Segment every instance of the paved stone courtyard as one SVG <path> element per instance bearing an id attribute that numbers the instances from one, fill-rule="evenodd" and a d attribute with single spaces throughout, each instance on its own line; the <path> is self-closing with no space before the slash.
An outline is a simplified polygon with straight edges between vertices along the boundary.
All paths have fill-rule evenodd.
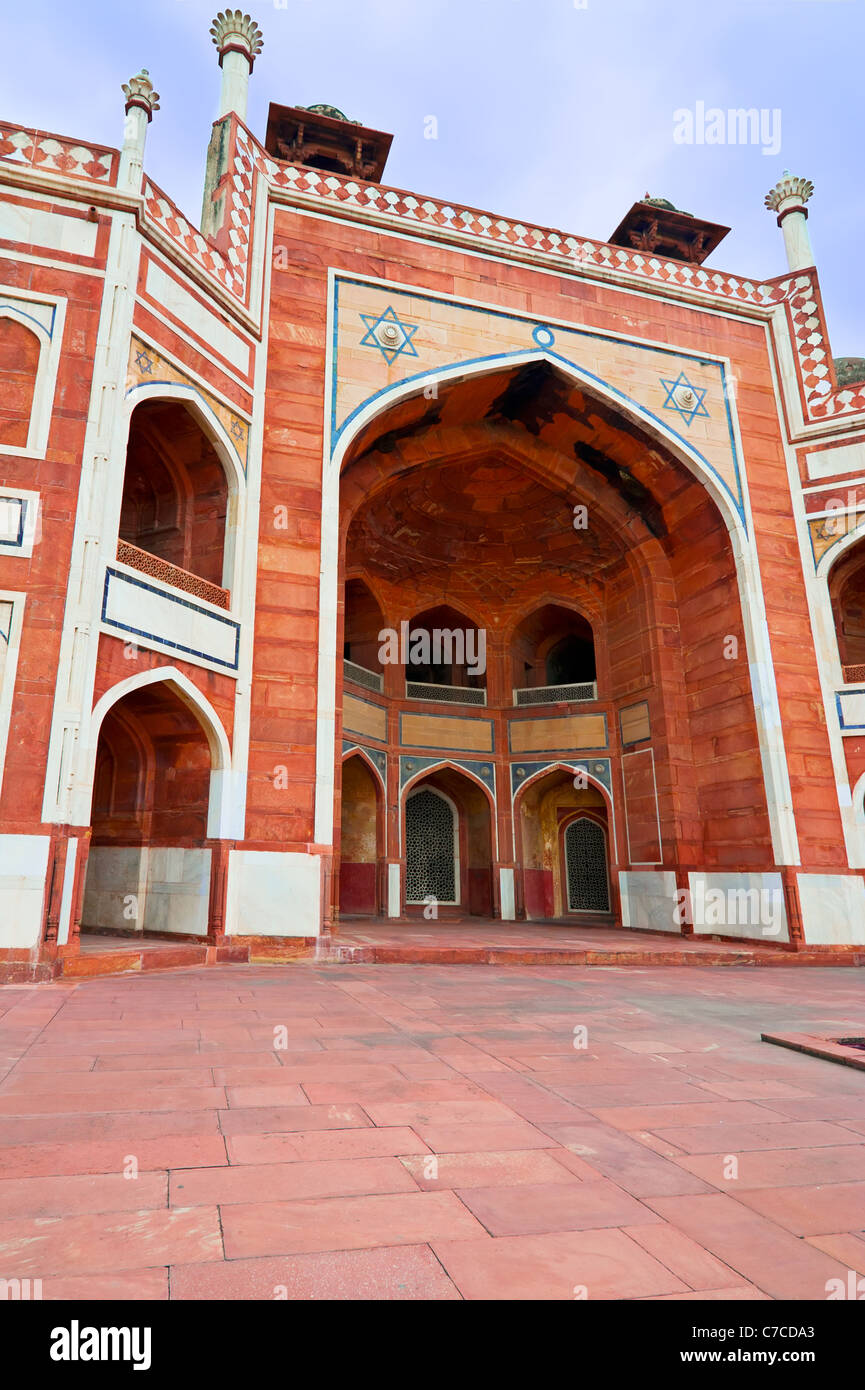
<path id="1" fill-rule="evenodd" d="M 864 1033 L 861 971 L 830 968 L 627 968 L 309 965 L 268 967 L 228 966 L 0 989 L 0 1277 L 41 1279 L 45 1299 L 728 1299 L 825 1299 L 827 1281 L 865 1274 L 865 1073 L 760 1043 L 761 1030 Z"/>

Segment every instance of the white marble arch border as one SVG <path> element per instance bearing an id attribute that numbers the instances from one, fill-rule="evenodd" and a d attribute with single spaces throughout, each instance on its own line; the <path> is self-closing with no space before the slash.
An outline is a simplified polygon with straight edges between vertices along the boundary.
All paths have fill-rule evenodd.
<path id="1" fill-rule="evenodd" d="M 138 406 L 148 401 L 169 400 L 178 401 L 187 407 L 215 449 L 226 478 L 228 490 L 228 506 L 225 529 L 222 586 L 230 590 L 232 611 L 236 610 L 242 597 L 237 591 L 240 576 L 239 556 L 242 548 L 238 541 L 244 534 L 247 480 L 230 436 L 206 400 L 194 385 L 175 382 L 143 382 L 131 388 L 124 397 L 123 450 L 127 449 L 132 415 Z"/>
<path id="2" fill-rule="evenodd" d="M 491 373 L 542 360 L 586 391 L 635 421 L 647 434 L 661 442 L 707 490 L 717 505 L 729 533 L 737 576 L 774 857 L 776 864 L 798 865 L 800 856 L 772 654 L 744 464 L 741 475 L 744 523 L 727 491 L 683 439 L 613 387 L 559 357 L 541 350 L 502 354 L 474 362 L 441 367 L 377 394 L 345 427 L 333 452 L 329 414 L 334 370 L 334 273 L 331 269 L 329 286 L 322 505 L 317 716 L 315 833 L 317 843 L 332 844 L 335 759 L 337 656 L 336 650 L 339 546 L 339 482 L 342 465 L 357 434 L 377 416 L 407 397 L 422 393 L 428 386 Z M 734 402 L 730 403 L 740 455 L 743 459 Z"/>
<path id="3" fill-rule="evenodd" d="M 90 825 L 92 793 L 100 728 L 107 714 L 123 697 L 141 688 L 160 683 L 166 684 L 193 713 L 207 738 L 211 756 L 211 770 L 207 825 L 207 838 L 238 838 L 237 828 L 232 826 L 232 762 L 231 747 L 223 724 L 212 704 L 185 674 L 175 667 L 154 667 L 111 686 L 95 705 L 87 727 L 87 744 L 82 749 L 78 766 L 83 775 L 73 788 L 70 821 L 71 825 Z"/>
<path id="4" fill-rule="evenodd" d="M 45 458 L 48 444 L 65 321 L 66 299 L 55 296 L 45 296 L 0 285 L 0 319 L 7 318 L 19 323 L 32 332 L 39 342 L 40 350 L 26 447 L 0 445 L 0 453 L 29 458 Z M 38 309 L 52 310 L 51 332 L 29 310 Z"/>

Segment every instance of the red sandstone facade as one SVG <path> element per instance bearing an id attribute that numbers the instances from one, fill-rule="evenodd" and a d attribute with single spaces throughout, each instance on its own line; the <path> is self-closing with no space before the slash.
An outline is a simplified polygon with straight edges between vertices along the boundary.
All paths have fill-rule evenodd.
<path id="1" fill-rule="evenodd" d="M 362 181 L 356 169 L 378 172 L 388 141 L 325 110 L 274 109 L 267 145 L 245 127 L 245 83 L 260 40 L 248 21 L 232 13 L 215 34 L 223 67 L 223 110 L 211 137 L 201 232 L 142 173 L 145 126 L 159 104 L 145 75 L 127 85 L 127 136 L 120 152 L 2 124 L 0 139 L 0 968 L 7 978 L 48 977 L 78 952 L 81 932 L 141 932 L 207 941 L 212 959 L 295 954 L 338 931 L 340 916 L 467 917 L 600 921 L 643 930 L 709 934 L 844 952 L 865 943 L 865 381 L 837 378 L 804 225 L 810 186 L 789 177 L 768 198 L 783 227 L 789 269 L 764 284 L 628 244 L 628 219 L 606 245 Z M 383 633 L 452 632 L 486 644 L 482 672 L 460 657 L 406 666 L 381 659 Z M 287 162 L 286 129 L 306 164 Z"/>

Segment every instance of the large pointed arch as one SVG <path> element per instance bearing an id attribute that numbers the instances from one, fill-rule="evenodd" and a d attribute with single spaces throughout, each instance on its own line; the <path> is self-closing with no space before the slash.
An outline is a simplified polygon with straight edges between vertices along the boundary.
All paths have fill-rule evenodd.
<path id="1" fill-rule="evenodd" d="M 503 374 L 533 364 L 544 364 L 641 430 L 648 444 L 660 446 L 698 482 L 712 501 L 729 537 L 730 552 L 738 586 L 739 608 L 745 637 L 753 707 L 762 768 L 774 862 L 795 865 L 800 859 L 775 673 L 757 552 L 749 531 L 750 514 L 746 478 L 739 468 L 740 499 L 734 499 L 720 476 L 700 451 L 668 424 L 611 383 L 555 353 L 540 349 L 500 354 L 439 367 L 383 389 L 361 403 L 325 443 L 320 591 L 318 726 L 315 823 L 317 840 L 329 842 L 333 832 L 336 619 L 340 565 L 340 476 L 362 431 L 376 418 L 411 397 L 437 398 L 437 387 L 483 375 Z M 728 408 L 732 438 L 736 438 L 735 422 Z"/>

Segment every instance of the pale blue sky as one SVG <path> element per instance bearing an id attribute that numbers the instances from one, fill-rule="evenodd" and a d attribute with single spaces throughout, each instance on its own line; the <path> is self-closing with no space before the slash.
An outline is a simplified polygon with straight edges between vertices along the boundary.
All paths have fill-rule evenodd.
<path id="1" fill-rule="evenodd" d="M 748 276 L 768 277 L 785 271 L 782 236 L 762 199 L 785 167 L 814 181 L 810 225 L 835 355 L 865 355 L 865 265 L 860 251 L 865 208 L 862 149 L 865 0 L 589 0 L 585 8 L 571 0 L 255 0 L 248 8 L 264 30 L 265 44 L 252 76 L 249 124 L 263 139 L 268 103 L 329 103 L 395 137 L 385 179 L 398 186 L 604 239 L 634 200 L 648 191 L 733 229 L 709 263 Z M 142 66 L 149 68 L 163 103 L 149 130 L 147 167 L 150 174 L 197 222 L 206 145 L 218 98 L 219 72 L 208 29 L 218 7 L 209 0 L 150 0 L 147 6 L 104 0 L 35 0 L 6 13 L 0 67 L 0 115 L 32 126 L 116 146 L 120 143 L 123 115 L 120 85 Z M 770 156 L 757 144 L 684 145 L 673 140 L 675 110 L 711 107 L 780 111 L 781 149 Z M 435 115 L 439 139 L 424 139 L 424 120 Z"/>

